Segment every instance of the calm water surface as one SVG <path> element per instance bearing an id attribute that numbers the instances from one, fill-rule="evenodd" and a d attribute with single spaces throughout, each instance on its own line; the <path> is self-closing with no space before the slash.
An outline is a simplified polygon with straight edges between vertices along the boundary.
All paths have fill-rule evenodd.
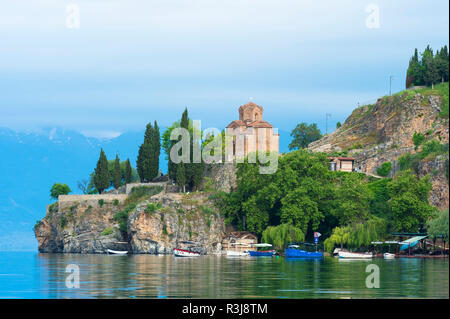
<path id="1" fill-rule="evenodd" d="M 374 259 L 370 261 L 358 260 L 342 260 L 330 257 L 319 260 L 297 260 L 280 258 L 229 258 L 222 256 L 204 256 L 197 258 L 176 258 L 172 256 L 139 255 L 121 256 L 66 254 L 41 254 L 29 252 L 0 252 L 0 298 L 449 298 L 449 259 L 411 259 L 403 258 L 392 260 Z M 378 265 L 380 270 L 380 288 L 366 289 L 366 267 L 372 263 Z M 70 264 L 77 264 L 80 270 L 80 288 L 67 288 L 65 284 L 68 274 L 65 267 Z"/>

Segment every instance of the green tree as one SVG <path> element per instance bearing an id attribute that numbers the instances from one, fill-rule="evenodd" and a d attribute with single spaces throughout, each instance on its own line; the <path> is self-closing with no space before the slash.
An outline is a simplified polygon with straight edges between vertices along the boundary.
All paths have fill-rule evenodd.
<path id="1" fill-rule="evenodd" d="M 423 228 L 427 220 L 436 210 L 436 208 L 430 205 L 428 199 L 432 186 L 429 175 L 419 179 L 411 170 L 401 171 L 392 181 L 387 184 L 389 194 L 391 198 L 389 204 L 392 215 L 392 220 L 396 231 L 403 232 L 418 232 Z"/>
<path id="2" fill-rule="evenodd" d="M 159 164 L 160 144 L 160 140 L 159 129 L 155 120 L 153 127 L 150 122 L 147 124 L 143 143 L 140 147 L 136 164 L 138 173 L 141 180 L 141 182 L 149 182 L 156 178 L 159 172 Z"/>
<path id="3" fill-rule="evenodd" d="M 281 224 L 277 226 L 270 226 L 265 229 L 262 234 L 262 241 L 266 243 L 272 244 L 276 249 L 281 250 L 291 243 L 300 242 L 305 240 L 305 236 L 301 229 L 297 228 L 292 225 L 288 224 Z"/>
<path id="4" fill-rule="evenodd" d="M 448 241 L 449 235 L 449 209 L 441 211 L 440 212 L 434 215 L 432 219 L 428 220 L 426 227 L 427 229 L 428 235 L 430 235 L 433 239 L 437 238 L 441 238 L 442 235 L 443 240 Z"/>
<path id="5" fill-rule="evenodd" d="M 101 150 L 100 155 L 95 169 L 94 176 L 94 184 L 100 194 L 106 189 L 109 188 L 110 184 L 110 173 L 108 167 L 108 161 L 104 152 L 102 148 Z"/>
<path id="6" fill-rule="evenodd" d="M 388 161 L 383 163 L 382 166 L 377 169 L 377 174 L 384 177 L 388 176 L 391 170 L 392 165 L 391 162 Z"/>
<path id="7" fill-rule="evenodd" d="M 336 124 L 336 129 L 340 128 L 342 126 L 341 122 L 338 121 Z"/>
<path id="8" fill-rule="evenodd" d="M 125 166 L 125 172 L 124 177 L 125 175 L 125 181 L 127 184 L 132 182 L 132 168 L 129 159 L 127 159 Z"/>
<path id="9" fill-rule="evenodd" d="M 177 171 L 176 176 L 176 182 L 179 187 L 181 187 L 183 193 L 184 192 L 186 191 L 186 179 L 185 168 L 184 163 L 178 163 L 176 167 Z"/>
<path id="10" fill-rule="evenodd" d="M 68 185 L 66 184 L 58 183 L 54 183 L 50 191 L 50 197 L 57 200 L 59 195 L 66 195 L 72 192 Z"/>
<path id="11" fill-rule="evenodd" d="M 318 140 L 322 137 L 321 131 L 317 128 L 317 124 L 315 123 L 309 125 L 303 122 L 297 125 L 292 131 L 290 135 L 293 139 L 289 145 L 289 150 L 306 148 L 311 142 Z"/>
<path id="12" fill-rule="evenodd" d="M 115 189 L 118 189 L 121 185 L 122 178 L 122 174 L 120 165 L 120 161 L 117 153 L 116 156 L 114 163 L 113 178 L 113 185 Z"/>

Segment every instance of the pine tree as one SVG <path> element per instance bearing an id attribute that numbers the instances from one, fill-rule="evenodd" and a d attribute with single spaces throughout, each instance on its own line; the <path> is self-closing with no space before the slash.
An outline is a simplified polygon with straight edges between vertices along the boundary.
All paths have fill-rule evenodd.
<path id="1" fill-rule="evenodd" d="M 108 167 L 108 161 L 104 152 L 102 148 L 100 154 L 95 170 L 94 181 L 95 186 L 98 190 L 100 194 L 106 189 L 109 188 L 110 184 L 110 175 Z"/>
<path id="2" fill-rule="evenodd" d="M 115 189 L 118 189 L 121 185 L 122 175 L 120 165 L 120 161 L 118 155 L 117 153 L 114 164 L 113 177 L 113 185 Z"/>
<path id="3" fill-rule="evenodd" d="M 125 164 L 125 181 L 127 184 L 131 182 L 132 178 L 132 168 L 129 160 L 128 158 Z"/>

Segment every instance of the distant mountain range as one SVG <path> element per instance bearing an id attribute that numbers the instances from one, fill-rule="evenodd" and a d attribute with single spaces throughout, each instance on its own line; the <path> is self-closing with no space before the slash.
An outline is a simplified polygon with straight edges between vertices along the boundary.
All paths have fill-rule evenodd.
<path id="1" fill-rule="evenodd" d="M 32 229 L 36 221 L 44 218 L 46 205 L 50 203 L 49 191 L 54 182 L 68 183 L 73 193 L 82 193 L 77 187 L 77 181 L 87 179 L 95 167 L 102 146 L 108 158 L 112 160 L 117 152 L 122 161 L 129 158 L 132 165 L 135 166 L 139 146 L 143 141 L 144 131 L 136 132 L 126 132 L 115 138 L 105 140 L 87 137 L 76 131 L 59 128 L 47 128 L 38 133 L 30 133 L 18 132 L 5 128 L 0 128 L 0 147 L 2 154 L 0 161 L 1 174 L 0 179 L 0 250 L 37 250 L 37 243 Z M 290 141 L 289 133 L 285 131 L 280 131 L 280 152 L 288 151 L 288 145 Z M 167 161 L 163 152 L 160 157 L 160 169 L 167 174 Z"/>

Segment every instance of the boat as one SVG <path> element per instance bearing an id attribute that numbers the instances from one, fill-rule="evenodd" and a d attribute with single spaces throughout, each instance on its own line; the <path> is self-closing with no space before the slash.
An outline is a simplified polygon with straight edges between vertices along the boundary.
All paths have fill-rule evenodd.
<path id="1" fill-rule="evenodd" d="M 174 256 L 179 257 L 197 257 L 201 255 L 200 252 L 197 252 L 192 250 L 188 250 L 176 248 L 173 249 Z"/>
<path id="2" fill-rule="evenodd" d="M 339 258 L 356 259 L 368 259 L 373 257 L 372 253 L 360 253 L 356 252 L 342 251 L 342 250 L 338 252 L 338 254 Z"/>
<path id="3" fill-rule="evenodd" d="M 228 250 L 227 248 L 226 253 L 226 255 L 230 257 L 240 257 L 249 256 L 249 252 L 247 250 L 241 251 L 243 250 Z M 243 245 L 244 249 L 246 247 L 251 247 L 247 244 L 232 243 L 230 244 L 234 246 L 239 245 Z"/>
<path id="4" fill-rule="evenodd" d="M 384 253 L 383 256 L 385 259 L 394 259 L 396 257 L 395 254 L 389 253 Z"/>
<path id="5" fill-rule="evenodd" d="M 256 251 L 248 251 L 249 255 L 253 257 L 263 257 L 263 256 L 267 257 L 271 257 L 275 255 L 276 251 L 277 250 L 258 250 Z M 266 247 L 272 247 L 272 244 L 262 243 L 260 244 L 253 244 L 252 247 L 259 247 L 257 248 Z"/>
<path id="6" fill-rule="evenodd" d="M 120 255 L 125 255 L 129 252 L 127 251 L 117 251 L 109 249 L 107 249 L 107 253 L 109 254 Z"/>
<path id="7" fill-rule="evenodd" d="M 198 246 L 198 243 L 190 241 L 183 241 L 182 243 L 186 245 L 188 247 L 184 249 L 178 248 L 174 248 L 173 251 L 174 256 L 179 257 L 197 257 L 201 255 L 200 250 Z"/>
<path id="8" fill-rule="evenodd" d="M 294 244 L 288 246 L 285 250 L 285 257 L 290 258 L 322 258 L 323 256 L 323 252 L 317 252 L 319 251 L 311 252 L 301 249 L 301 246 Z M 302 243 L 304 245 L 310 245 L 314 246 L 314 244 Z"/>

